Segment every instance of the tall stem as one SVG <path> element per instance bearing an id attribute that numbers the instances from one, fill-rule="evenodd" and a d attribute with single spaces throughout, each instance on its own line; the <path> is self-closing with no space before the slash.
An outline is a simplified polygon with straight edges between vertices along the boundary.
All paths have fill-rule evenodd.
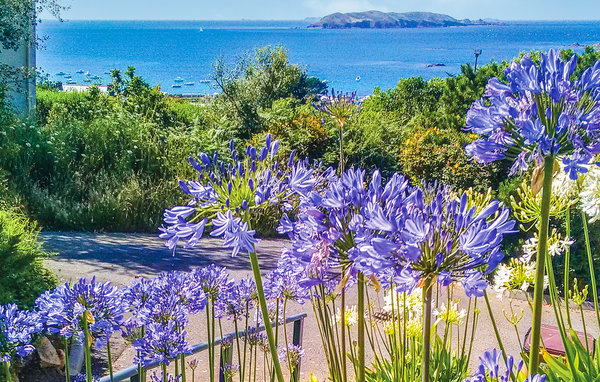
<path id="1" fill-rule="evenodd" d="M 214 349 L 214 345 L 211 341 L 211 337 L 210 322 L 211 324 L 210 315 L 210 311 L 209 306 L 206 306 L 207 329 L 208 352 L 209 364 L 209 370 L 210 382 L 214 382 L 214 360 L 213 355 Z M 211 301 L 213 301 L 212 299 L 211 297 Z"/>
<path id="2" fill-rule="evenodd" d="M 563 283 L 564 291 L 564 298 L 566 306 L 566 311 L 567 321 L 570 329 L 571 327 L 571 320 L 569 308 L 569 294 L 570 262 L 570 246 L 567 246 L 565 250 L 564 267 L 564 279 Z M 565 213 L 566 239 L 569 240 L 571 234 L 570 225 L 570 206 L 568 206 Z"/>
<path id="3" fill-rule="evenodd" d="M 12 380 L 10 368 L 10 363 L 8 362 L 2 362 L 2 370 L 5 377 L 5 379 L 7 382 L 11 382 Z"/>
<path id="4" fill-rule="evenodd" d="M 71 382 L 69 366 L 69 340 L 66 336 L 64 339 L 65 347 L 65 378 L 66 382 Z"/>
<path id="5" fill-rule="evenodd" d="M 275 373 L 278 382 L 284 382 L 284 379 L 280 363 L 278 357 L 277 349 L 274 336 L 264 292 L 258 259 L 256 251 L 252 251 L 249 255 L 252 267 L 253 275 L 257 290 L 257 293 L 262 314 L 266 333 L 268 341 Z"/>
<path id="6" fill-rule="evenodd" d="M 430 382 L 430 358 L 431 326 L 432 302 L 432 295 L 431 280 L 427 279 L 422 291 L 423 295 L 424 312 L 423 319 L 423 334 L 422 365 L 422 382 Z"/>
<path id="7" fill-rule="evenodd" d="M 341 305 L 340 309 L 341 343 L 341 349 L 342 357 L 341 361 L 342 373 L 342 382 L 345 382 L 347 379 L 347 374 L 346 353 L 347 355 L 346 346 L 346 332 L 345 311 L 346 307 L 345 298 L 346 292 L 344 286 L 341 291 Z M 345 276 L 344 270 L 342 270 L 341 279 L 343 280 Z"/>
<path id="8" fill-rule="evenodd" d="M 114 380 L 114 376 L 112 362 L 112 357 L 110 345 L 110 338 L 107 342 L 107 354 L 110 379 L 111 382 L 115 381 Z"/>
<path id="9" fill-rule="evenodd" d="M 595 272 L 592 253 L 591 251 L 588 226 L 585 213 L 584 211 L 581 211 L 582 216 L 582 220 L 585 238 L 586 248 L 588 259 L 589 269 L 591 281 L 592 291 L 594 302 L 594 306 L 597 318 L 598 325 L 600 328 L 600 312 L 598 298 L 598 293 L 596 285 Z"/>
<path id="10" fill-rule="evenodd" d="M 85 310 L 82 315 L 83 319 L 84 339 L 85 369 L 86 367 L 86 378 L 87 382 L 93 382 L 91 359 L 91 339 L 88 322 L 88 317 L 89 311 Z"/>
<path id="11" fill-rule="evenodd" d="M 541 212 L 539 228 L 539 234 L 538 247 L 536 259 L 536 277 L 534 289 L 533 316 L 530 345 L 530 350 L 529 371 L 530 375 L 538 374 L 541 328 L 542 308 L 544 284 L 545 264 L 545 256 L 547 249 L 550 204 L 552 191 L 552 182 L 554 162 L 554 157 L 549 156 L 544 158 L 544 173 L 542 193 Z"/>
<path id="12" fill-rule="evenodd" d="M 358 349 L 357 353 L 358 363 L 358 374 L 356 378 L 357 382 L 365 382 L 365 295 L 365 280 L 362 272 L 358 272 L 358 286 L 357 284 L 358 292 L 357 308 L 358 320 Z M 344 353 L 343 358 L 347 357 Z"/>

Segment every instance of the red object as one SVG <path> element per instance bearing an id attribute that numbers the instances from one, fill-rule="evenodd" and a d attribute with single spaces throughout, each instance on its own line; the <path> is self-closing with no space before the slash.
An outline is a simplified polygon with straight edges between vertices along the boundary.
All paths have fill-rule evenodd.
<path id="1" fill-rule="evenodd" d="M 544 347 L 548 353 L 554 356 L 562 356 L 566 355 L 558 327 L 542 324 L 541 327 L 541 338 Z M 530 350 L 531 333 L 531 329 L 529 329 L 524 340 L 524 349 L 528 354 Z M 593 354 L 595 342 L 593 336 L 587 334 L 587 343 L 589 348 L 590 354 Z M 582 332 L 576 331 L 576 333 L 583 346 L 585 346 L 585 334 Z"/>

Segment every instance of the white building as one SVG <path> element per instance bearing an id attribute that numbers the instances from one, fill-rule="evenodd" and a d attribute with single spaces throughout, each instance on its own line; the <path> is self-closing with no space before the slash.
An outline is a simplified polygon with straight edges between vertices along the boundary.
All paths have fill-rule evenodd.
<path id="1" fill-rule="evenodd" d="M 31 74 L 22 78 L 15 83 L 9 84 L 11 88 L 7 95 L 8 100 L 11 106 L 18 112 L 23 115 L 30 115 L 35 109 L 36 100 L 35 87 L 35 76 L 34 76 L 36 65 L 35 47 L 31 44 L 25 43 L 16 50 L 4 49 L 0 49 L 0 64 L 4 64 L 16 69 L 23 68 L 23 71 Z"/>
<path id="2" fill-rule="evenodd" d="M 84 92 L 88 91 L 91 85 L 69 84 L 62 84 L 62 89 L 63 91 L 72 92 Z M 93 85 L 98 88 L 101 93 L 108 94 L 108 86 Z"/>

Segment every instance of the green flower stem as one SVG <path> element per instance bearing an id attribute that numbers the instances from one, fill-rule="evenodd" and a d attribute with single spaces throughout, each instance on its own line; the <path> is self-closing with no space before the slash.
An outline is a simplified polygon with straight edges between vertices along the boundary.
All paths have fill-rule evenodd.
<path id="1" fill-rule="evenodd" d="M 539 224 L 538 247 L 536 259 L 536 277 L 534 289 L 534 299 L 533 318 L 531 334 L 530 347 L 529 374 L 532 375 L 538 374 L 540 341 L 541 333 L 542 308 L 544 284 L 545 264 L 545 255 L 547 251 L 547 247 L 549 224 L 549 217 L 552 188 L 552 183 L 554 163 L 555 157 L 549 156 L 544 158 L 544 174 L 542 191 L 541 214 Z"/>
<path id="2" fill-rule="evenodd" d="M 492 325 L 497 340 L 498 346 L 502 352 L 504 360 L 506 361 L 506 353 L 496 322 L 495 318 L 493 314 L 487 293 L 487 291 L 484 291 L 484 297 Z"/>
<path id="3" fill-rule="evenodd" d="M 240 365 L 240 370 L 238 374 L 239 374 L 240 382 L 244 382 L 244 376 L 245 360 L 243 365 L 242 363 L 241 358 L 241 352 L 239 338 L 239 330 L 237 320 L 234 319 L 235 336 L 237 351 L 238 364 Z M 247 333 L 247 326 L 246 328 L 244 333 Z"/>
<path id="4" fill-rule="evenodd" d="M 358 373 L 356 377 L 357 382 L 365 382 L 365 309 L 365 279 L 362 272 L 358 272 L 358 298 L 357 302 L 358 326 L 358 350 L 357 354 L 358 362 Z M 343 358 L 347 357 L 344 353 Z"/>
<path id="5" fill-rule="evenodd" d="M 259 301 L 262 313 L 266 333 L 268 341 L 275 373 L 278 382 L 284 382 L 284 379 L 281 367 L 278 358 L 277 349 L 274 336 L 264 292 L 258 259 L 256 251 L 252 251 L 249 255 L 251 263 Z"/>
<path id="6" fill-rule="evenodd" d="M 68 338 L 65 337 L 64 341 L 65 345 L 65 378 L 66 382 L 71 382 L 69 366 L 69 342 Z"/>
<path id="7" fill-rule="evenodd" d="M 347 354 L 346 345 L 346 335 L 345 314 L 345 310 L 346 306 L 345 301 L 345 286 L 341 292 L 341 306 L 340 310 L 341 342 L 341 350 L 342 356 L 341 363 L 342 371 L 341 369 L 342 375 L 342 382 L 347 381 L 347 373 L 346 352 Z M 344 277 L 344 271 L 342 271 L 342 281 Z"/>
<path id="8" fill-rule="evenodd" d="M 5 379 L 7 382 L 11 382 L 12 380 L 10 368 L 10 363 L 8 362 L 2 362 L 2 374 L 4 375 Z"/>
<path id="9" fill-rule="evenodd" d="M 181 354 L 180 358 L 181 362 L 181 372 L 182 380 L 183 382 L 187 381 L 186 376 L 186 369 L 185 354 Z M 112 380 L 110 381 L 112 382 Z"/>
<path id="10" fill-rule="evenodd" d="M 592 253 L 591 251 L 587 219 L 584 211 L 581 211 L 585 240 L 586 246 L 586 250 L 588 258 L 589 269 L 591 281 L 593 300 L 594 298 L 594 306 L 597 318 L 598 324 L 600 328 L 600 312 L 598 298 L 598 293 L 596 283 L 595 272 Z"/>
<path id="11" fill-rule="evenodd" d="M 210 316 L 210 311 L 208 306 L 206 306 L 207 330 L 208 350 L 209 366 L 209 370 L 210 382 L 214 382 L 214 357 L 213 359 L 214 344 L 212 344 L 211 338 L 210 321 L 211 323 Z M 212 302 L 212 297 L 211 300 Z"/>
<path id="12" fill-rule="evenodd" d="M 422 357 L 422 382 L 430 382 L 430 373 L 431 329 L 432 301 L 432 293 L 431 280 L 426 278 L 422 291 L 423 295 L 424 312 L 423 315 L 423 337 L 422 344 L 423 342 Z"/>
<path id="13" fill-rule="evenodd" d="M 570 314 L 569 307 L 569 290 L 570 266 L 570 246 L 567 246 L 565 250 L 564 269 L 564 279 L 563 283 L 564 289 L 564 297 L 566 305 L 566 315 L 568 324 L 570 329 L 572 327 Z M 571 234 L 570 225 L 570 206 L 567 206 L 565 216 L 566 236 L 567 240 L 569 239 Z"/>
<path id="14" fill-rule="evenodd" d="M 84 338 L 84 350 L 85 358 L 86 378 L 87 382 L 93 382 L 91 359 L 91 337 L 87 318 L 89 311 L 85 310 L 82 316 L 83 320 Z"/>
<path id="15" fill-rule="evenodd" d="M 113 371 L 112 358 L 110 344 L 110 338 L 107 342 L 107 358 L 109 370 L 110 380 L 112 382 L 114 381 L 114 375 Z"/>
<path id="16" fill-rule="evenodd" d="M 167 368 L 165 363 L 162 363 L 162 372 L 163 382 L 168 382 L 167 373 Z"/>

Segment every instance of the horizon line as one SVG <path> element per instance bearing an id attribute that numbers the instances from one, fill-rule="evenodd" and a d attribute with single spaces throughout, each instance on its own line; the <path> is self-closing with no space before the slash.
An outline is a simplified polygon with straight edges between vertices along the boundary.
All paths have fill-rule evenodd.
<path id="1" fill-rule="evenodd" d="M 276 22 L 274 21 L 287 22 L 304 22 L 308 19 L 320 19 L 323 17 L 316 17 L 308 16 L 302 19 L 244 19 L 246 18 L 238 19 L 87 19 L 73 18 L 58 20 L 55 18 L 41 18 L 40 21 L 53 21 L 57 22 L 80 21 L 147 21 L 151 22 L 166 21 L 172 22 L 173 21 L 191 22 L 206 21 L 226 21 L 224 22 L 237 21 L 262 22 L 269 21 Z M 473 18 L 469 20 L 483 20 L 490 19 L 502 22 L 562 22 L 566 21 L 571 22 L 600 22 L 600 19 L 510 19 L 512 20 L 504 19 L 498 19 L 491 17 L 487 17 L 485 18 Z M 353 28 L 357 30 L 361 28 Z M 391 30 L 395 28 L 387 28 Z"/>

